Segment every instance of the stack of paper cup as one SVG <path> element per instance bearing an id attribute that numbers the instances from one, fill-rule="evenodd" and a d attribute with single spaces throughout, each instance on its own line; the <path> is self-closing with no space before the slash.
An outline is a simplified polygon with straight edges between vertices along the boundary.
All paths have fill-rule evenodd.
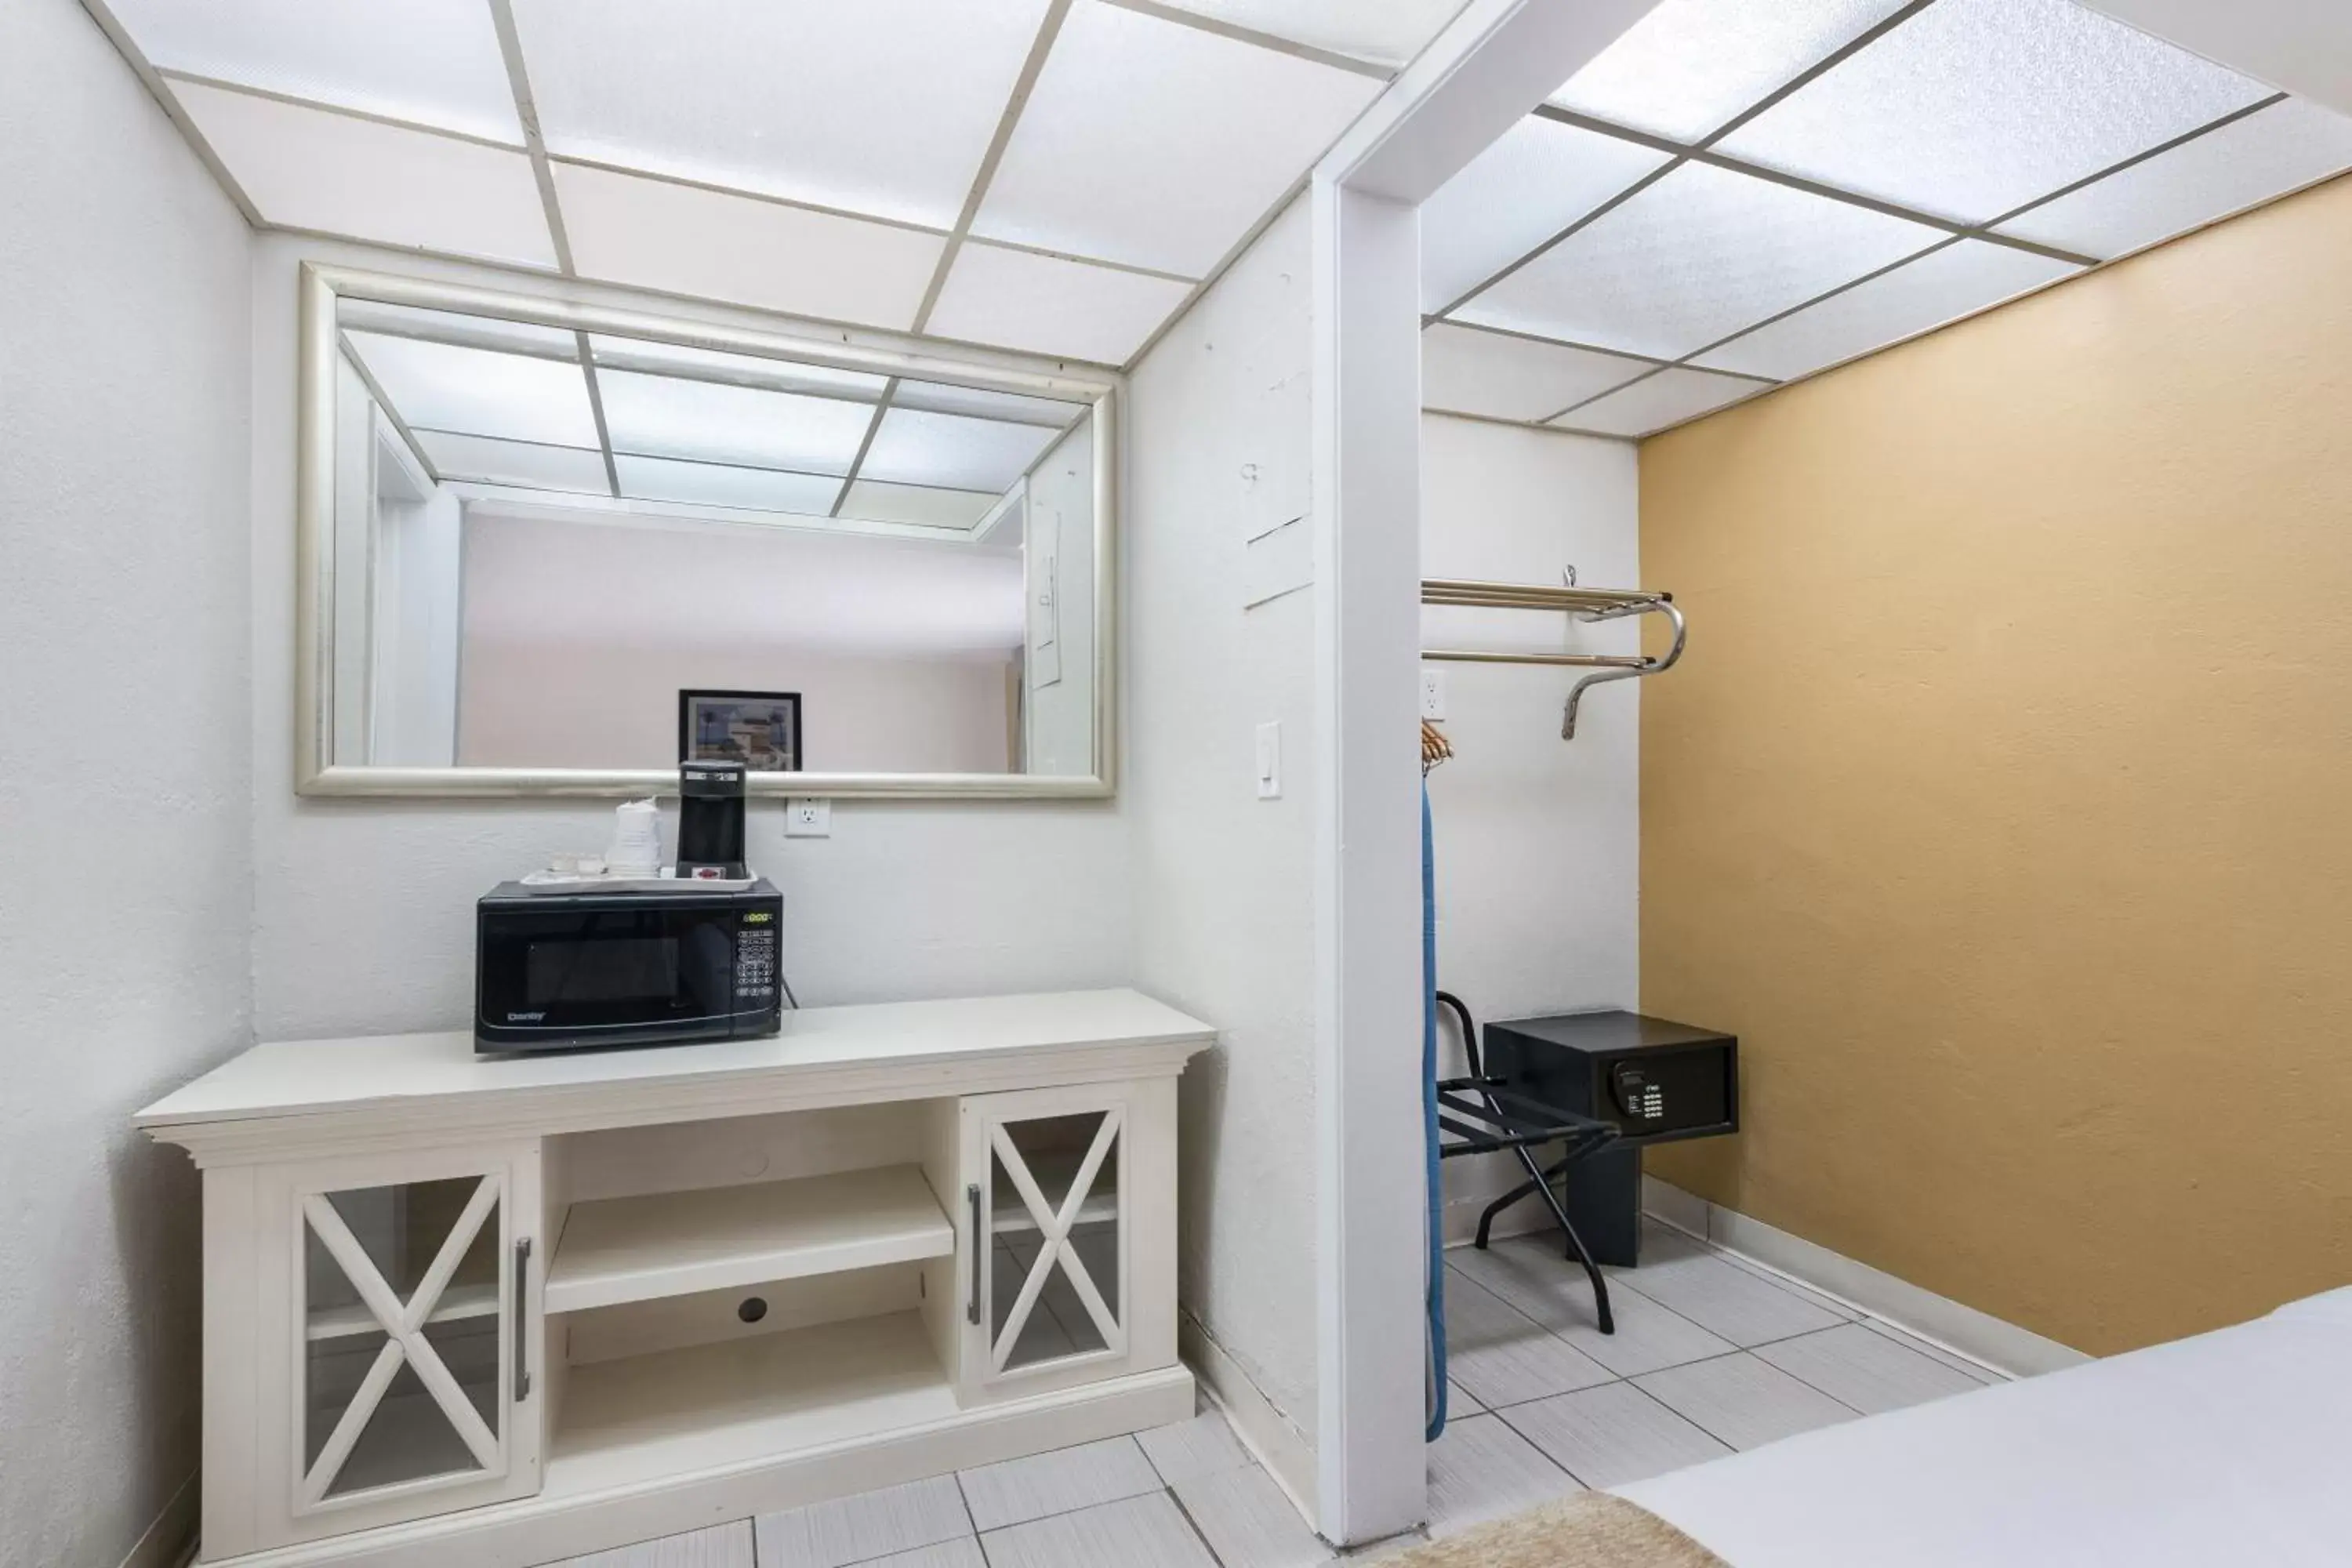
<path id="1" fill-rule="evenodd" d="M 627 878 L 652 878 L 658 874 L 660 857 L 659 813 L 654 798 L 627 802 L 617 807 L 614 837 L 604 857 L 608 875 Z"/>

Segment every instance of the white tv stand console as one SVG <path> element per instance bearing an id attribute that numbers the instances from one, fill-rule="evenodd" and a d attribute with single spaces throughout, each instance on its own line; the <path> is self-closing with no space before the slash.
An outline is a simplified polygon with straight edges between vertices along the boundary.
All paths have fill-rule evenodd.
<path id="1" fill-rule="evenodd" d="M 780 1037 L 706 1046 L 481 1059 L 464 1033 L 260 1045 L 140 1113 L 139 1126 L 190 1151 L 204 1172 L 203 1561 L 255 1568 L 362 1562 L 383 1568 L 515 1568 L 1181 1419 L 1193 1412 L 1193 1379 L 1175 1355 L 1175 1078 L 1213 1029 L 1129 990 L 791 1012 Z"/>

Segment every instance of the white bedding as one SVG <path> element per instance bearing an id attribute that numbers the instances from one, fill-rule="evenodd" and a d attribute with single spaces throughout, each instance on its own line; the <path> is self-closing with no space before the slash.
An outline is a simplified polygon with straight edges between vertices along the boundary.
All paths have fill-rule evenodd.
<path id="1" fill-rule="evenodd" d="M 1741 1455 L 1615 1489 L 1711 1548 L 1735 1568 L 1916 1568 L 2097 1564 L 2104 1568 L 2287 1568 L 2352 1563 L 2352 1288 L 2302 1300 L 2246 1324 L 2064 1371 L 1806 1434 Z"/>

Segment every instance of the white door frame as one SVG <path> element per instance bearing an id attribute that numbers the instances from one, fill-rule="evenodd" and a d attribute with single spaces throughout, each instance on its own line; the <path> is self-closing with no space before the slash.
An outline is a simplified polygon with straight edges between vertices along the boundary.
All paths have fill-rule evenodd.
<path id="1" fill-rule="evenodd" d="M 1417 775 L 1420 374 L 1419 205 L 1654 5 L 1655 0 L 1472 0 L 1319 163 L 1312 177 L 1314 371 L 1313 520 L 1316 551 L 1316 1038 L 1318 1209 L 1318 1527 L 1331 1542 L 1355 1545 L 1410 1530 L 1425 1518 L 1423 1268 L 1425 1184 L 1422 1167 L 1420 892 Z"/>

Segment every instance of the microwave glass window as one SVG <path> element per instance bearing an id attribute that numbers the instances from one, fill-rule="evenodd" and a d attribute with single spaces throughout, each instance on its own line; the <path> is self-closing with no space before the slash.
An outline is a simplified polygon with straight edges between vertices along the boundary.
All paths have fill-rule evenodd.
<path id="1" fill-rule="evenodd" d="M 530 1006 L 542 1007 L 574 1002 L 599 1002 L 676 996 L 677 990 L 677 943 L 669 938 L 606 938 L 590 941 L 540 942 L 530 944 L 526 964 L 526 996 Z"/>

